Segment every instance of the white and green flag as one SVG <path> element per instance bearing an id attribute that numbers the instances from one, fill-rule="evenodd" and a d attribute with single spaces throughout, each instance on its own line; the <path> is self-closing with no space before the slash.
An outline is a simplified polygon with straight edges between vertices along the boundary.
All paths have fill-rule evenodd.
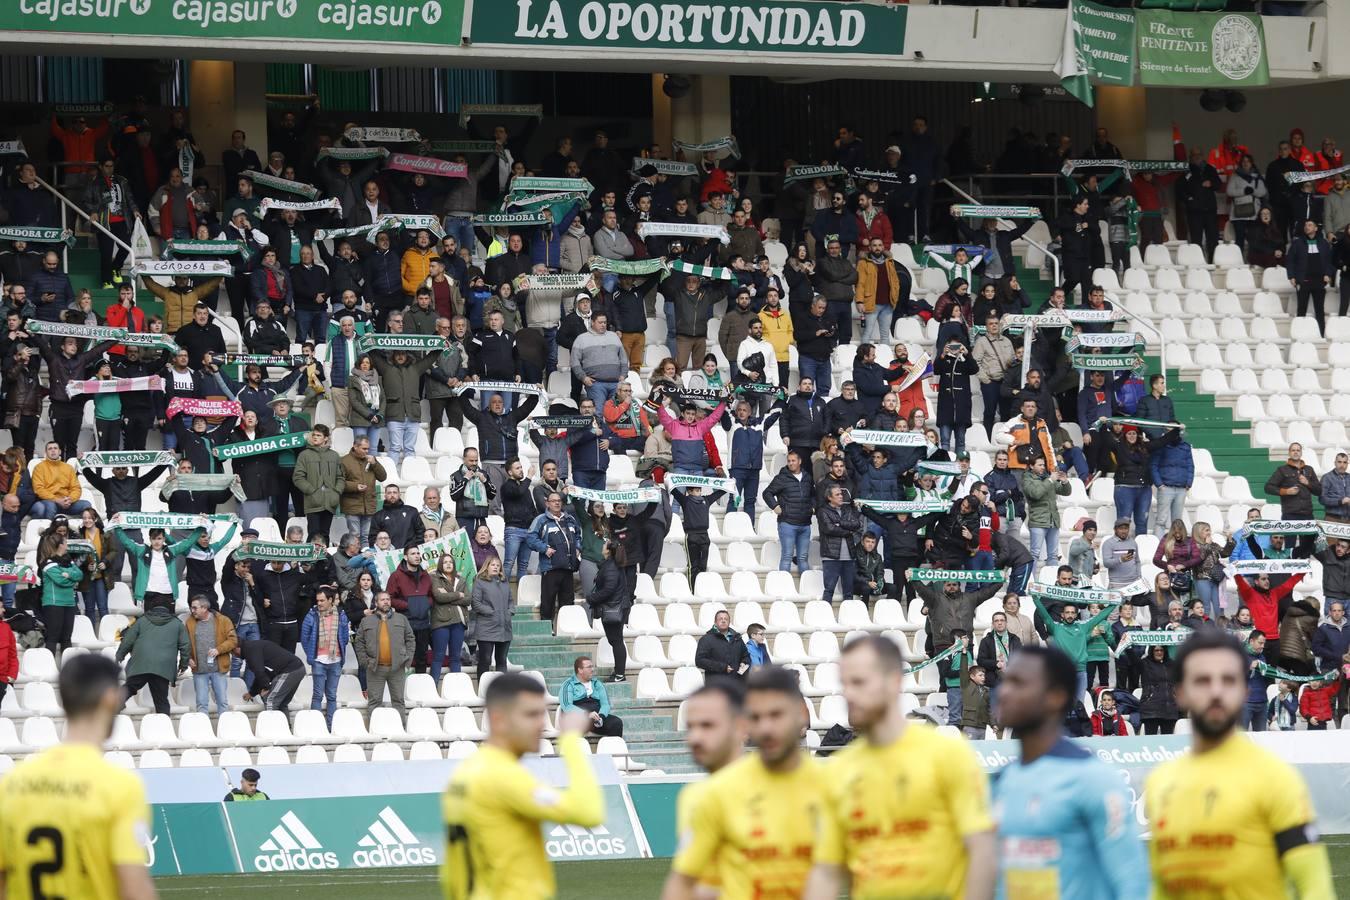
<path id="1" fill-rule="evenodd" d="M 1135 36 L 1135 17 L 1133 11 L 1107 8 L 1084 0 L 1070 0 L 1066 16 L 1061 55 L 1054 68 L 1064 89 L 1090 107 L 1095 103 L 1093 84 L 1102 84 L 1128 86 L 1134 84 Z"/>

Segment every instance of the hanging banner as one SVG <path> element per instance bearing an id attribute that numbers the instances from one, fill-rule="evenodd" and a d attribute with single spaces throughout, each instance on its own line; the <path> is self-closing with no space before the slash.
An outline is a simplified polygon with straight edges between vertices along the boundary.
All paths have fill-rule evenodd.
<path id="1" fill-rule="evenodd" d="M 1141 84 L 1148 86 L 1176 86 L 1192 88 L 1229 88 L 1266 85 L 1270 81 L 1262 19 L 1256 14 L 1184 12 L 1140 8 L 1136 13 L 1138 25 L 1138 53 Z"/>
<path id="2" fill-rule="evenodd" d="M 676 153 L 712 154 L 718 158 L 723 158 L 727 157 L 740 158 L 739 146 L 734 136 L 726 136 L 700 143 L 694 143 L 677 140 L 672 142 L 673 148 Z M 762 50 L 762 46 L 755 49 Z"/>
<path id="3" fill-rule="evenodd" d="M 113 515 L 108 521 L 109 526 L 124 529 L 144 529 L 159 528 L 167 530 L 183 530 L 206 529 L 211 527 L 211 520 L 205 515 L 182 513 L 156 513 L 132 511 L 124 511 Z"/>
<path id="4" fill-rule="evenodd" d="M 635 175 L 642 168 L 649 165 L 656 169 L 657 173 L 673 177 L 694 176 L 700 172 L 696 163 L 641 157 L 633 157 L 630 172 Z"/>
<path id="5" fill-rule="evenodd" d="M 78 461 L 81 468 L 128 467 L 175 465 L 178 459 L 174 451 L 91 451 L 80 455 Z"/>
<path id="6" fill-rule="evenodd" d="M 1134 85 L 1135 17 L 1133 11 L 1107 8 L 1084 0 L 1069 0 L 1060 57 L 1054 68 L 1063 88 L 1088 106 L 1094 105 L 1093 84 L 1128 86 Z"/>
<path id="7" fill-rule="evenodd" d="M 31 226 L 6 226 L 0 228 L 0 240 L 17 241 L 24 241 L 34 243 L 64 243 L 69 247 L 74 247 L 76 240 L 72 232 L 67 229 Z"/>
<path id="8" fill-rule="evenodd" d="M 314 200 L 306 202 L 296 202 L 267 197 L 262 200 L 259 206 L 259 215 L 261 216 L 273 209 L 285 211 L 307 212 L 318 211 L 341 211 L 341 201 L 335 197 L 322 200 Z"/>
<path id="9" fill-rule="evenodd" d="M 387 158 L 391 152 L 385 147 L 327 147 L 320 150 L 316 158 L 316 162 L 329 158 L 341 161 L 361 161 Z"/>
<path id="10" fill-rule="evenodd" d="M 467 128 L 469 122 L 474 116 L 513 117 L 524 117 L 543 120 L 543 104 L 523 105 L 495 104 L 465 104 L 460 107 L 458 114 L 459 128 Z M 496 15 L 492 17 L 506 21 L 510 16 Z M 474 41 L 484 40 L 475 33 L 473 37 Z M 478 25 L 476 16 L 474 26 Z M 498 8 L 497 13 L 502 12 Z"/>
<path id="11" fill-rule="evenodd" d="M 256 186 L 283 191 L 305 197 L 312 200 L 318 197 L 320 192 L 318 188 L 309 184 L 291 180 L 265 173 L 247 170 L 240 175 L 250 178 Z"/>
<path id="12" fill-rule="evenodd" d="M 926 435 L 920 431 L 912 431 L 908 432 L 856 429 L 842 432 L 841 443 L 856 443 L 873 446 L 892 446 L 921 447 L 926 445 Z M 844 435 L 848 437 L 848 441 L 843 440 Z"/>
<path id="13" fill-rule="evenodd" d="M 993 206 L 974 204 L 957 204 L 952 207 L 954 214 L 959 217 L 979 218 L 1040 219 L 1041 215 L 1039 208 L 1028 206 Z"/>
<path id="14" fill-rule="evenodd" d="M 62 337 L 72 337 L 97 341 L 118 341 L 126 334 L 125 329 L 114 327 L 81 325 L 61 322 L 48 322 L 36 319 L 28 319 L 23 326 L 29 334 Z"/>
<path id="15" fill-rule="evenodd" d="M 1313 572 L 1310 559 L 1246 559 L 1231 561 L 1224 566 L 1230 574 L 1248 577 L 1256 577 L 1260 575 L 1283 574 L 1307 574 Z"/>
<path id="16" fill-rule="evenodd" d="M 827 180 L 842 177 L 848 177 L 849 173 L 841 167 L 833 165 L 800 165 L 787 168 L 783 181 L 784 185 L 805 180 L 812 180 L 816 178 L 823 178 Z"/>
<path id="17" fill-rule="evenodd" d="M 308 541 L 296 544 L 259 541 L 255 540 L 246 545 L 239 546 L 233 553 L 237 560 L 249 560 L 254 559 L 270 562 L 274 561 L 308 563 L 319 561 L 327 556 L 326 550 Z"/>
<path id="18" fill-rule="evenodd" d="M 425 157 L 402 153 L 393 153 L 386 162 L 385 169 L 435 177 L 456 178 L 467 178 L 468 170 L 467 164 L 453 162 L 432 157 Z"/>
<path id="19" fill-rule="evenodd" d="M 171 259 L 154 261 L 138 261 L 131 270 L 132 277 L 183 277 L 196 278 L 229 277 L 235 273 L 232 264 L 224 260 L 193 260 Z M 267 199 L 262 204 L 266 205 Z"/>
<path id="20" fill-rule="evenodd" d="M 300 449 L 308 444 L 308 431 L 282 434 L 230 444 L 218 445 L 212 448 L 212 455 L 217 459 L 224 461 L 246 456 Z"/>
<path id="21" fill-rule="evenodd" d="M 924 583 L 933 583 L 937 582 L 948 583 L 952 582 L 961 583 L 1003 583 L 1007 578 L 1001 570 L 953 570 L 926 568 L 908 568 L 905 573 L 906 580 Z"/>
<path id="22" fill-rule="evenodd" d="M 736 277 L 733 271 L 728 267 L 721 267 L 698 265 L 679 259 L 675 259 L 670 262 L 669 266 L 671 270 L 687 274 L 716 280 L 735 281 Z"/>
<path id="23" fill-rule="evenodd" d="M 170 257 L 174 257 L 179 254 L 189 254 L 197 256 L 215 256 L 226 257 L 245 254 L 249 251 L 244 241 L 217 240 L 174 239 L 166 242 L 166 254 Z"/>
<path id="24" fill-rule="evenodd" d="M 72 397 L 81 396 L 90 396 L 153 390 L 163 390 L 163 379 L 159 376 L 154 375 L 130 378 L 114 378 L 103 380 L 95 379 L 67 382 L 67 394 Z"/>
<path id="25" fill-rule="evenodd" d="M 214 400 L 183 397 L 176 397 L 170 400 L 166 410 L 166 417 L 171 418 L 181 413 L 193 416 L 200 416 L 208 418 L 225 417 L 229 416 L 238 417 L 242 416 L 242 404 L 236 400 Z"/>
<path id="26" fill-rule="evenodd" d="M 669 489 L 697 487 L 707 491 L 718 490 L 733 494 L 739 492 L 734 478 L 720 478 L 667 472 L 664 479 L 664 486 Z"/>
<path id="27" fill-rule="evenodd" d="M 414 129 L 383 127 L 358 127 L 354 126 L 345 130 L 343 135 L 348 141 L 359 142 L 366 141 L 376 143 L 420 143 L 422 139 L 421 135 Z"/>
<path id="28" fill-rule="evenodd" d="M 590 502 L 601 502 L 609 504 L 623 503 L 628 504 L 655 502 L 661 500 L 661 488 L 652 487 L 618 490 L 596 490 L 583 488 L 570 484 L 566 488 L 567 495 Z"/>
<path id="29" fill-rule="evenodd" d="M 484 396 L 493 393 L 512 393 L 543 397 L 546 396 L 544 389 L 535 384 L 501 381 L 482 380 L 474 382 L 463 383 L 454 388 L 455 392 L 461 395 L 470 390 L 476 390 L 478 396 Z"/>
<path id="30" fill-rule="evenodd" d="M 357 352 L 364 353 L 374 349 L 385 350 L 402 350 L 412 352 L 441 351 L 449 346 L 449 339 L 435 335 L 368 333 L 357 337 Z"/>
<path id="31" fill-rule="evenodd" d="M 936 513 L 946 513 L 952 505 L 944 500 L 910 500 L 900 501 L 878 500 L 863 498 L 855 498 L 855 503 L 861 506 L 869 508 L 881 514 L 896 514 L 907 513 L 913 515 L 922 515 Z"/>

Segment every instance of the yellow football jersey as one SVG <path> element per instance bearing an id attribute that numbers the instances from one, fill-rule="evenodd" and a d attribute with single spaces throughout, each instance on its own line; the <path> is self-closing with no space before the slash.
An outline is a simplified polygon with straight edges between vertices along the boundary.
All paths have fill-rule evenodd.
<path id="1" fill-rule="evenodd" d="M 1145 791 L 1146 810 L 1151 829 L 1150 858 L 1154 897 L 1164 900 L 1276 900 L 1293 896 L 1287 888 L 1276 837 L 1300 831 L 1313 824 L 1315 817 L 1307 787 L 1294 768 L 1242 735 L 1234 735 L 1214 750 L 1201 754 L 1189 753 L 1157 767 L 1147 779 Z"/>
<path id="2" fill-rule="evenodd" d="M 146 865 L 150 833 L 150 812 L 141 780 L 134 774 L 105 761 L 99 749 L 86 744 L 60 744 L 23 761 L 0 781 L 0 869 L 5 875 L 8 900 L 42 900 L 53 896 L 84 900 L 118 900 L 120 894 L 116 872 L 118 865 Z"/>
<path id="3" fill-rule="evenodd" d="M 963 839 L 970 835 L 993 830 L 988 785 L 975 754 L 961 738 L 940 735 L 931 727 L 910 723 L 898 740 L 880 748 L 861 737 L 834 755 L 826 765 L 824 782 L 829 799 L 815 862 L 846 867 L 852 877 L 852 898 L 962 898 L 968 858 Z"/>
<path id="4" fill-rule="evenodd" d="M 447 847 L 440 874 L 445 900 L 548 900 L 556 895 L 556 882 L 539 823 L 546 821 L 596 827 L 604 821 L 604 799 L 580 736 L 567 734 L 557 741 L 559 754 L 566 764 L 569 786 L 562 790 L 540 782 L 513 755 L 486 743 L 454 771 L 442 799 L 442 808 L 447 827 Z"/>
<path id="5" fill-rule="evenodd" d="M 711 776 L 693 799 L 672 868 L 683 875 L 700 880 L 716 859 L 720 876 L 722 900 L 799 900 L 809 874 L 820 818 L 825 800 L 820 765 L 805 756 L 794 771 L 781 774 L 766 770 L 758 754 L 750 754 Z"/>
<path id="6" fill-rule="evenodd" d="M 711 776 L 702 780 L 686 784 L 677 796 L 676 813 L 676 834 L 681 837 L 689 832 L 691 812 L 707 789 Z M 712 887 L 720 886 L 720 874 L 718 868 L 718 857 L 715 850 L 706 870 L 697 876 L 698 883 Z"/>

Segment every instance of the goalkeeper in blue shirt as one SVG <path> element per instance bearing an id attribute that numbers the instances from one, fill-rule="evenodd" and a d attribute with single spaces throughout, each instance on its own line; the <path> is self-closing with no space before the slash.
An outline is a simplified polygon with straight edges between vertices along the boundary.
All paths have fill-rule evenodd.
<path id="1" fill-rule="evenodd" d="M 1118 776 L 1087 749 L 1068 740 L 1061 729 L 1067 711 L 1076 700 L 1076 666 L 1064 652 L 1053 647 L 1023 646 L 1013 653 L 1003 673 L 997 696 L 999 721 L 1020 741 L 1020 757 L 993 776 L 994 815 L 1001 845 L 998 900 L 1134 900 L 1149 896 L 1149 870 L 1129 794 Z"/>

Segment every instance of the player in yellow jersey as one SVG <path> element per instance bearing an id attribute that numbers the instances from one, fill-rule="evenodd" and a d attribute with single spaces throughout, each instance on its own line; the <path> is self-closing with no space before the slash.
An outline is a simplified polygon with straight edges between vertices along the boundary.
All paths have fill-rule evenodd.
<path id="1" fill-rule="evenodd" d="M 536 752 L 548 719 L 544 687 L 525 674 L 511 673 L 497 677 L 488 687 L 485 698 L 489 735 L 478 751 L 455 770 L 444 793 L 442 806 L 447 828 L 447 847 L 440 875 L 445 900 L 549 900 L 557 894 L 554 873 L 546 852 L 541 823 L 575 824 L 590 828 L 603 824 L 604 802 L 582 736 L 591 723 L 586 713 L 563 713 L 559 722 L 558 752 L 567 766 L 568 787 L 561 790 L 539 782 L 519 761 L 523 754 Z"/>
<path id="2" fill-rule="evenodd" d="M 825 764 L 823 781 L 829 796 L 806 900 L 834 900 L 846 885 L 852 898 L 987 900 L 993 896 L 996 874 L 995 838 L 986 778 L 972 750 L 961 738 L 941 735 L 929 726 L 907 722 L 901 708 L 903 656 L 895 642 L 876 635 L 855 639 L 845 646 L 840 662 L 840 675 L 850 723 L 859 736 Z"/>
<path id="3" fill-rule="evenodd" d="M 94 653 L 69 658 L 60 671 L 59 692 L 67 723 L 64 741 L 24 761 L 0 780 L 0 900 L 155 900 L 157 894 L 147 868 L 147 848 L 150 842 L 150 813 L 142 784 L 135 774 L 105 761 L 101 751 L 123 702 L 119 668 L 113 661 Z"/>
<path id="4" fill-rule="evenodd" d="M 1236 730 L 1248 689 L 1249 658 L 1236 638 L 1209 627 L 1197 632 L 1182 645 L 1175 659 L 1178 704 L 1188 712 L 1194 737 L 1191 752 L 1158 767 L 1149 775 L 1145 790 L 1146 813 L 1151 827 L 1150 856 L 1154 900 L 1332 900 L 1335 896 L 1327 851 L 1318 841 L 1314 812 L 1306 784 L 1290 765 Z"/>
<path id="5" fill-rule="evenodd" d="M 711 776 L 742 756 L 744 751 L 745 733 L 743 712 L 744 692 L 738 682 L 725 678 L 715 679 L 689 696 L 686 702 L 685 715 L 686 743 L 696 763 Z M 676 810 L 676 826 L 681 842 L 692 840 L 690 825 L 690 812 L 709 785 L 710 778 L 688 783 L 678 795 Z M 701 900 L 712 900 L 720 895 L 720 875 L 715 854 L 705 871 L 699 874 L 696 895 Z"/>
<path id="6" fill-rule="evenodd" d="M 797 673 L 777 666 L 756 668 L 746 679 L 745 706 L 749 737 L 758 749 L 712 775 L 689 809 L 688 823 L 662 894 L 663 900 L 691 900 L 697 896 L 697 883 L 717 858 L 723 900 L 799 900 L 808 877 L 818 822 L 825 801 L 820 768 L 801 747 L 802 728 L 807 724 Z"/>

